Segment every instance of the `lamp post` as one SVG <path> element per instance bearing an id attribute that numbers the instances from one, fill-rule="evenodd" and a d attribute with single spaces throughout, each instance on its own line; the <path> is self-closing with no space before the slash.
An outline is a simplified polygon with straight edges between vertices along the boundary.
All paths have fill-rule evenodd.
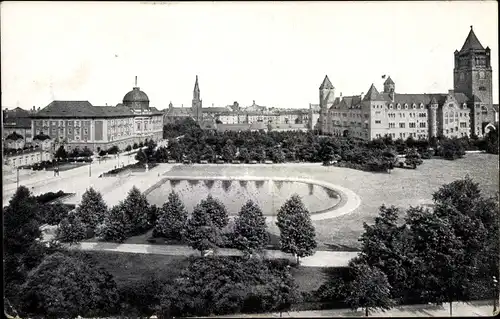
<path id="1" fill-rule="evenodd" d="M 19 165 L 17 168 L 17 179 L 16 180 L 17 188 L 19 188 Z"/>
<path id="2" fill-rule="evenodd" d="M 494 298 L 493 303 L 493 313 L 494 315 L 497 309 L 497 293 L 498 281 L 496 277 L 497 276 L 493 276 L 493 295 Z"/>
<path id="3" fill-rule="evenodd" d="M 89 177 L 91 177 L 91 167 L 92 161 L 90 161 L 89 164 Z"/>

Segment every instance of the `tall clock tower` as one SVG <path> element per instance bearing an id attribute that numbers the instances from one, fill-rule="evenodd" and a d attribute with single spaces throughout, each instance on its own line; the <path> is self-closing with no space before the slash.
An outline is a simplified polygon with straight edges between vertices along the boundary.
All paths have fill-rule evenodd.
<path id="1" fill-rule="evenodd" d="M 470 31 L 461 50 L 454 53 L 455 58 L 454 73 L 454 91 L 458 93 L 463 93 L 468 97 L 471 110 L 471 134 L 475 134 L 479 136 L 483 136 L 483 128 L 485 124 L 491 122 L 493 117 L 492 106 L 492 82 L 491 53 L 489 47 L 484 48 L 476 36 L 471 25 Z"/>

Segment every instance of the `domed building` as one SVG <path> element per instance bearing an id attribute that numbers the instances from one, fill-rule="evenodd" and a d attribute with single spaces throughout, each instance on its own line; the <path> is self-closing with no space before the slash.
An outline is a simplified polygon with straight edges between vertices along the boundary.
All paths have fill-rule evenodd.
<path id="1" fill-rule="evenodd" d="M 139 87 L 134 87 L 132 91 L 129 92 L 124 96 L 123 100 L 123 104 L 124 106 L 136 109 L 148 109 L 149 107 L 149 102 L 150 102 L 148 97 L 147 94 L 142 91 L 141 91 Z"/>
<path id="2" fill-rule="evenodd" d="M 122 103 L 115 106 L 95 106 L 87 101 L 54 101 L 31 117 L 32 125 L 32 132 L 42 132 L 54 140 L 54 150 L 62 145 L 68 150 L 86 147 L 94 151 L 106 150 L 113 146 L 118 146 L 122 151 L 129 145 L 137 144 L 151 139 L 155 141 L 161 140 L 163 136 L 163 113 L 154 107 L 150 107 L 148 95 L 137 87 L 137 76 L 135 87 L 124 96 Z"/>

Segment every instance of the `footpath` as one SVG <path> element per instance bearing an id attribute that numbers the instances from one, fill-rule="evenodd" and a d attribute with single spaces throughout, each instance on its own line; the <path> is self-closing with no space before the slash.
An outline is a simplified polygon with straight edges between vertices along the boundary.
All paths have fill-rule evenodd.
<path id="1" fill-rule="evenodd" d="M 229 317 L 234 318 L 283 318 L 300 317 L 304 318 L 311 317 L 365 317 L 364 310 L 360 309 L 355 311 L 350 309 L 332 309 L 330 310 L 318 310 L 275 313 L 253 314 L 239 314 L 224 316 L 216 316 L 219 318 L 225 318 Z M 370 313 L 370 317 L 450 317 L 450 306 L 448 303 L 440 306 L 434 305 L 411 305 L 399 306 L 384 312 L 380 310 L 374 311 Z M 452 305 L 452 312 L 451 316 L 456 317 L 468 317 L 493 316 L 493 300 L 483 300 L 485 301 L 462 302 L 454 302 Z M 494 314 L 499 314 L 498 311 Z"/>
<path id="2" fill-rule="evenodd" d="M 171 245 L 131 244 L 120 244 L 104 242 L 82 242 L 72 245 L 66 245 L 70 249 L 86 251 L 107 251 L 128 253 L 143 254 L 170 255 L 175 256 L 199 256 L 200 252 L 184 245 Z M 308 267 L 347 267 L 350 260 L 358 255 L 358 252 L 315 251 L 317 252 L 312 256 L 301 258 L 300 262 L 301 266 Z M 275 259 L 284 258 L 294 261 L 296 260 L 292 255 L 276 250 L 266 250 L 264 253 L 267 258 Z M 241 251 L 235 249 L 221 248 L 216 251 L 216 255 L 229 256 L 238 256 L 242 255 Z"/>

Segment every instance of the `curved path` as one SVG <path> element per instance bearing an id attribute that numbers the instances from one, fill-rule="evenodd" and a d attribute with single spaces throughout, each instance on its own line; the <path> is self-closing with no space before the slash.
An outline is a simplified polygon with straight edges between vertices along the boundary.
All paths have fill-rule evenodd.
<path id="1" fill-rule="evenodd" d="M 358 195 L 351 190 L 340 186 L 323 181 L 302 178 L 288 177 L 272 177 L 266 178 L 254 176 L 202 176 L 168 175 L 147 189 L 144 193 L 146 196 L 157 187 L 169 180 L 220 180 L 243 181 L 275 181 L 298 182 L 312 184 L 324 187 L 332 190 L 336 192 L 340 195 L 341 199 L 339 203 L 333 207 L 317 214 L 311 214 L 311 220 L 321 220 L 334 218 L 351 212 L 358 208 L 361 203 L 361 200 Z M 270 222 L 274 221 L 275 216 L 266 216 L 266 220 Z"/>

